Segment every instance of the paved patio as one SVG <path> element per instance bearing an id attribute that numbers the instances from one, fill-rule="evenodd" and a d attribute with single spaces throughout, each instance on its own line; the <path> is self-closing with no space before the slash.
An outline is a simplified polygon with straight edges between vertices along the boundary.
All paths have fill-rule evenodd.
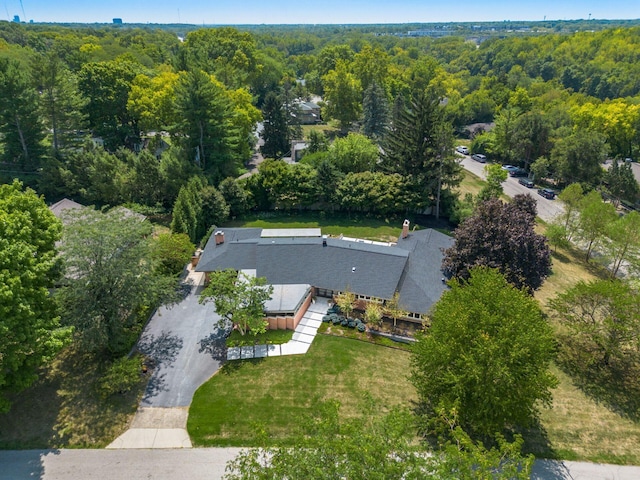
<path id="1" fill-rule="evenodd" d="M 289 342 L 279 345 L 259 345 L 247 347 L 236 347 L 228 348 L 227 353 L 227 360 L 237 360 L 280 356 L 287 355 L 296 355 L 305 354 L 309 349 L 313 341 L 322 322 L 322 318 L 326 313 L 329 307 L 329 299 L 321 297 L 317 297 L 315 301 L 311 304 L 295 330 L 292 338 Z"/>

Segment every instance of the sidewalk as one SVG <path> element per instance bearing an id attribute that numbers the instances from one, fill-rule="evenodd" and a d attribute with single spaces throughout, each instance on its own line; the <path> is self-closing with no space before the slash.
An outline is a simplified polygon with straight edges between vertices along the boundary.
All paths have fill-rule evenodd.
<path id="1" fill-rule="evenodd" d="M 322 318 L 326 313 L 329 307 L 329 299 L 318 297 L 309 307 L 295 330 L 292 338 L 289 342 L 279 345 L 261 345 L 242 347 L 232 347 L 227 350 L 227 360 L 235 360 L 292 355 L 298 355 L 307 353 L 313 341 L 322 322 Z"/>

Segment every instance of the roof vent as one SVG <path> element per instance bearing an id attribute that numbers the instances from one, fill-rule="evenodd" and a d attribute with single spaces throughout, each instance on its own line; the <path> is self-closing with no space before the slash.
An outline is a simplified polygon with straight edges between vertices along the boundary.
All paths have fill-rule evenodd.
<path id="1" fill-rule="evenodd" d="M 219 245 L 224 243 L 224 232 L 219 230 L 214 233 L 215 239 L 215 245 Z"/>
<path id="2" fill-rule="evenodd" d="M 352 273 L 355 273 L 356 269 L 355 265 L 353 268 L 352 266 Z"/>
<path id="3" fill-rule="evenodd" d="M 323 239 L 322 244 L 323 247 L 327 247 L 327 240 L 325 239 Z"/>

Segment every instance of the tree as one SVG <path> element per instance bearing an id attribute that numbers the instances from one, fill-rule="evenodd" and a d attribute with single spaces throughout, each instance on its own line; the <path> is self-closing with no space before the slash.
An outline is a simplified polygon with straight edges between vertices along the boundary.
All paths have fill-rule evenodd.
<path id="1" fill-rule="evenodd" d="M 374 80 L 364 92 L 363 105 L 363 120 L 362 131 L 367 137 L 378 140 L 382 139 L 387 131 L 389 124 L 390 109 L 386 93 L 382 87 Z"/>
<path id="2" fill-rule="evenodd" d="M 205 230 L 202 214 L 202 208 L 201 193 L 205 185 L 203 180 L 199 177 L 192 177 L 187 184 L 181 187 L 175 202 L 172 213 L 172 219 L 170 228 L 173 233 L 186 233 L 192 242 L 196 243 Z"/>
<path id="3" fill-rule="evenodd" d="M 638 292 L 627 282 L 612 279 L 587 282 L 581 281 L 566 292 L 559 295 L 550 301 L 550 305 L 555 315 L 570 331 L 570 339 L 578 345 L 580 349 L 589 352 L 588 356 L 598 358 L 598 363 L 607 366 L 613 361 L 619 362 L 631 355 L 636 355 L 640 350 L 640 304 L 637 299 Z"/>
<path id="4" fill-rule="evenodd" d="M 234 178 L 228 177 L 220 183 L 218 188 L 229 208 L 229 214 L 232 218 L 232 219 L 245 213 L 248 208 L 248 202 L 247 193 Z"/>
<path id="5" fill-rule="evenodd" d="M 60 237 L 61 224 L 49 210 L 43 200 L 32 189 L 24 189 L 18 181 L 0 186 L 0 412 L 6 412 L 11 407 L 7 394 L 27 388 L 37 377 L 37 370 L 55 355 L 66 342 L 71 332 L 60 327 L 58 311 L 49 292 L 60 275 L 59 263 L 55 243 Z"/>
<path id="6" fill-rule="evenodd" d="M 289 129 L 283 106 L 275 93 L 269 92 L 266 97 L 263 107 L 264 129 L 262 133 L 264 144 L 261 148 L 262 153 L 265 157 L 274 158 L 279 158 L 291 148 Z"/>
<path id="7" fill-rule="evenodd" d="M 386 301 L 383 310 L 385 315 L 389 316 L 393 319 L 393 323 L 394 329 L 397 325 L 397 320 L 404 317 L 408 315 L 409 312 L 403 308 L 400 302 L 400 297 L 399 292 L 396 291 L 392 297 L 392 298 Z"/>
<path id="8" fill-rule="evenodd" d="M 489 164 L 484 167 L 484 169 L 486 176 L 486 185 L 481 190 L 478 195 L 478 201 L 484 201 L 493 198 L 500 198 L 503 192 L 502 182 L 503 182 L 507 179 L 508 175 L 507 171 L 502 169 L 499 164 Z"/>
<path id="9" fill-rule="evenodd" d="M 225 480 L 286 478 L 292 480 L 304 480 L 309 479 L 326 480 L 347 478 L 351 480 L 392 480 L 430 478 L 445 480 L 474 480 L 479 479 L 506 480 L 525 480 L 529 478 L 534 456 L 521 456 L 522 438 L 518 436 L 513 444 L 499 440 L 499 446 L 490 450 L 471 440 L 467 434 L 459 428 L 452 429 L 453 441 L 431 454 L 414 441 L 413 415 L 405 409 L 395 408 L 383 415 L 379 415 L 379 408 L 370 400 L 359 417 L 345 420 L 339 415 L 339 404 L 333 400 L 319 403 L 311 416 L 301 419 L 301 431 L 294 447 L 268 447 L 242 450 L 238 456 L 227 464 Z"/>
<path id="10" fill-rule="evenodd" d="M 329 149 L 329 158 L 334 165 L 344 174 L 371 171 L 375 168 L 379 154 L 377 145 L 364 135 L 355 133 L 350 133 L 344 138 L 336 139 Z"/>
<path id="11" fill-rule="evenodd" d="M 578 226 L 578 221 L 580 206 L 584 196 L 584 192 L 581 185 L 578 183 L 573 183 L 566 187 L 557 197 L 564 202 L 564 211 L 560 216 L 559 220 L 563 222 L 563 227 L 567 234 L 567 240 L 570 241 Z"/>
<path id="12" fill-rule="evenodd" d="M 383 309 L 381 304 L 377 302 L 373 301 L 369 301 L 366 305 L 364 314 L 364 318 L 368 324 L 369 323 L 378 327 L 382 324 L 383 314 Z"/>
<path id="13" fill-rule="evenodd" d="M 156 264 L 156 270 L 163 275 L 176 275 L 182 272 L 185 266 L 191 258 L 195 250 L 195 246 L 186 234 L 182 233 L 162 233 L 153 240 L 151 246 L 151 255 Z"/>
<path id="14" fill-rule="evenodd" d="M 140 69 L 141 65 L 125 60 L 114 60 L 106 62 L 85 63 L 78 74 L 78 88 L 87 102 L 83 111 L 87 116 L 89 125 L 96 135 L 101 136 L 104 140 L 106 149 L 112 151 L 122 146 L 134 147 L 132 145 L 139 142 L 139 132 L 137 120 L 127 108 L 129 94 L 133 80 Z"/>
<path id="15" fill-rule="evenodd" d="M 586 242 L 587 246 L 586 255 L 586 261 L 589 261 L 592 252 L 604 239 L 610 224 L 616 219 L 615 207 L 611 204 L 604 202 L 600 194 L 596 191 L 590 191 L 583 199 L 580 206 L 580 210 L 578 222 L 578 230 L 577 234 L 578 238 Z"/>
<path id="16" fill-rule="evenodd" d="M 228 219 L 230 210 L 223 196 L 219 190 L 212 186 L 207 185 L 201 189 L 199 194 L 201 203 L 201 217 L 199 220 L 199 234 L 202 235 L 212 226 L 220 225 Z"/>
<path id="17" fill-rule="evenodd" d="M 605 172 L 603 181 L 609 193 L 614 197 L 616 207 L 622 199 L 633 203 L 640 192 L 640 188 L 632 170 L 631 163 L 627 162 L 620 162 L 614 160 L 609 169 Z"/>
<path id="18" fill-rule="evenodd" d="M 599 132 L 580 129 L 572 132 L 557 132 L 560 137 L 556 141 L 551 152 L 551 159 L 560 180 L 565 183 L 571 183 L 580 182 L 589 185 L 597 185 L 602 177 L 603 170 L 601 166 L 607 155 L 608 149 L 605 137 Z"/>
<path id="19" fill-rule="evenodd" d="M 545 237 L 535 233 L 535 200 L 528 195 L 517 195 L 512 203 L 506 205 L 497 199 L 491 199 L 479 204 L 473 215 L 465 220 L 454 232 L 455 244 L 445 251 L 445 257 L 443 261 L 443 268 L 447 275 L 460 279 L 468 278 L 471 269 L 476 266 L 484 266 L 497 269 L 517 288 L 525 288 L 531 291 L 538 289 L 551 271 L 551 260 L 549 248 Z"/>
<path id="20" fill-rule="evenodd" d="M 229 269 L 215 272 L 211 275 L 209 285 L 202 291 L 199 302 L 204 303 L 213 298 L 217 314 L 222 317 L 221 322 L 222 326 L 227 321 L 231 322 L 235 328 L 244 336 L 248 333 L 255 335 L 265 332 L 268 324 L 264 317 L 264 304 L 271 296 L 273 292 L 273 285 L 267 285 L 265 278 L 251 276 Z"/>
<path id="21" fill-rule="evenodd" d="M 548 369 L 554 353 L 553 331 L 543 316 L 538 303 L 524 291 L 513 286 L 495 269 L 479 267 L 471 269 L 467 280 L 452 279 L 449 283 L 450 290 L 445 292 L 435 306 L 429 320 L 431 326 L 418 336 L 412 356 L 411 379 L 417 390 L 420 404 L 425 414 L 425 428 L 434 434 L 440 426 L 439 412 L 457 412 L 458 420 L 465 431 L 491 436 L 509 427 L 529 425 L 536 416 L 540 404 L 549 405 L 551 400 L 550 390 L 558 383 Z"/>
<path id="22" fill-rule="evenodd" d="M 232 125 L 232 111 L 230 102 L 221 83 L 213 79 L 203 71 L 197 70 L 181 75 L 175 89 L 175 98 L 179 121 L 174 127 L 174 131 L 182 136 L 186 152 L 192 152 L 197 163 L 215 182 L 229 175 L 235 174 L 237 158 L 234 154 L 234 147 L 239 140 Z"/>
<path id="23" fill-rule="evenodd" d="M 339 308 L 342 313 L 348 318 L 352 315 L 351 314 L 355 307 L 356 297 L 354 293 L 350 291 L 349 286 L 344 291 L 340 293 L 336 296 L 335 301 Z"/>
<path id="24" fill-rule="evenodd" d="M 638 268 L 640 265 L 640 213 L 633 211 L 620 217 L 608 224 L 606 235 L 603 245 L 604 253 L 612 259 L 611 274 L 612 278 L 616 276 L 625 261 L 632 267 Z"/>
<path id="25" fill-rule="evenodd" d="M 451 125 L 446 120 L 443 109 L 440 105 L 440 99 L 435 94 L 420 92 L 413 96 L 409 107 L 401 108 L 398 118 L 394 120 L 393 127 L 387 134 L 380 166 L 387 173 L 397 173 L 406 178 L 411 190 L 419 195 L 419 200 L 413 207 L 418 209 L 435 202 L 442 189 L 449 190 L 459 183 L 461 168 L 453 156 L 453 141 Z"/>
<path id="26" fill-rule="evenodd" d="M 52 136 L 52 147 L 55 153 L 78 146 L 78 130 L 83 129 L 86 119 L 82 112 L 86 106 L 86 100 L 80 96 L 75 75 L 65 68 L 59 56 L 52 53 L 47 55 L 40 55 L 33 63 L 32 69 L 35 83 L 41 93 L 40 103 L 45 123 L 51 132 Z"/>
<path id="27" fill-rule="evenodd" d="M 336 65 L 334 70 L 330 71 L 322 78 L 325 92 L 324 97 L 326 104 L 323 110 L 323 117 L 337 120 L 341 130 L 344 134 L 348 131 L 352 123 L 358 119 L 361 111 L 362 103 L 361 83 L 348 70 L 347 64 L 343 61 L 339 60 Z"/>
<path id="28" fill-rule="evenodd" d="M 31 84 L 31 79 L 27 76 L 25 68 L 17 61 L 1 58 L 0 63 L 0 135 L 3 147 L 1 157 L 4 162 L 18 165 L 23 169 L 33 170 L 38 167 L 44 154 L 44 147 L 42 143 L 45 135 L 38 114 L 38 100 L 37 93 Z"/>
<path id="29" fill-rule="evenodd" d="M 74 327 L 74 332 L 82 348 L 89 352 L 102 353 L 115 357 L 129 350 L 137 338 L 151 308 L 169 293 L 173 293 L 174 279 L 168 280 L 155 274 L 150 255 L 148 236 L 151 232 L 151 226 L 147 221 L 118 209 L 102 212 L 85 208 L 66 213 L 64 234 L 60 247 L 66 268 L 64 285 L 59 292 L 62 308 L 63 323 Z"/>

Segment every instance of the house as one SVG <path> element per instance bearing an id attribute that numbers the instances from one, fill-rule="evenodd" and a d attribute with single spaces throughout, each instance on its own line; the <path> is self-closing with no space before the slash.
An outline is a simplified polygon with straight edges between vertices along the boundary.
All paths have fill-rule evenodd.
<path id="1" fill-rule="evenodd" d="M 321 122 L 321 107 L 315 103 L 312 102 L 300 101 L 295 102 L 296 112 L 291 114 L 295 117 L 299 124 L 313 124 Z"/>
<path id="2" fill-rule="evenodd" d="M 87 207 L 67 198 L 65 198 L 49 206 L 50 211 L 59 219 L 65 222 L 64 213 L 69 210 L 73 210 L 82 209 Z M 133 217 L 138 219 L 142 221 L 146 220 L 146 216 L 133 211 L 125 207 L 116 207 L 121 210 L 124 217 Z"/>
<path id="3" fill-rule="evenodd" d="M 296 327 L 296 318 L 302 317 L 305 302 L 314 295 L 331 298 L 341 292 L 348 290 L 354 293 L 358 300 L 383 302 L 391 299 L 397 290 L 403 308 L 409 312 L 406 320 L 419 322 L 446 289 L 441 268 L 443 250 L 453 245 L 453 238 L 431 229 L 409 232 L 409 222 L 405 221 L 400 238 L 394 243 L 389 243 L 342 237 L 333 238 L 322 235 L 320 229 L 283 229 L 233 228 L 217 231 L 208 242 L 197 264 L 196 271 L 209 273 L 230 268 L 239 271 L 248 271 L 255 275 L 266 278 L 274 287 L 273 303 L 265 308 L 267 317 L 284 317 L 280 324 Z M 276 304 L 289 306 L 274 310 Z"/>

